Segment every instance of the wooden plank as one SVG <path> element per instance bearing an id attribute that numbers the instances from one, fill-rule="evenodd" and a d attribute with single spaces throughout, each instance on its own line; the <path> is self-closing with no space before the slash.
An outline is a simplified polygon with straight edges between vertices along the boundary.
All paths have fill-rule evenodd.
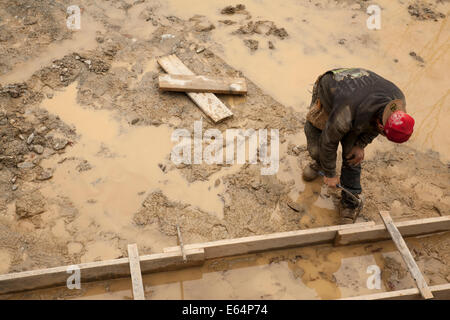
<path id="1" fill-rule="evenodd" d="M 387 229 L 390 235 L 402 257 L 404 261 L 407 266 L 410 273 L 416 282 L 418 288 L 423 298 L 428 299 L 433 298 L 433 294 L 431 292 L 423 276 L 406 244 L 399 231 L 395 225 L 388 211 L 381 211 L 380 214 Z"/>
<path id="2" fill-rule="evenodd" d="M 130 271 L 132 283 L 132 287 L 133 295 L 134 300 L 145 300 L 145 296 L 140 265 L 140 259 L 138 251 L 137 244 L 128 244 L 128 255 Z"/>
<path id="3" fill-rule="evenodd" d="M 225 119 L 232 116 L 233 114 L 214 94 L 210 93 L 201 93 L 187 92 L 186 94 L 195 102 L 198 107 L 216 123 Z M 157 59 L 157 60 L 160 65 L 167 73 L 177 75 L 194 75 L 194 73 L 186 67 L 176 55 L 170 55 L 168 56 L 161 57 Z"/>
<path id="4" fill-rule="evenodd" d="M 377 293 L 373 294 L 351 297 L 343 298 L 338 300 L 418 300 L 423 298 L 418 288 L 412 288 L 410 289 L 400 290 L 394 291 Z M 436 300 L 450 300 L 450 283 L 438 285 L 428 287 Z"/>
<path id="5" fill-rule="evenodd" d="M 432 233 L 450 231 L 450 216 L 439 217 L 420 219 L 410 221 L 396 222 L 396 226 L 403 237 L 417 236 Z M 353 229 L 339 230 L 336 238 L 335 245 L 346 245 L 363 242 L 386 240 L 391 238 L 384 224 L 378 224 L 380 225 L 366 226 Z"/>
<path id="6" fill-rule="evenodd" d="M 159 76 L 159 88 L 163 91 L 190 92 L 195 92 L 229 94 L 247 94 L 247 87 L 245 78 L 223 78 L 198 75 L 186 75 L 164 74 Z"/>
<path id="7" fill-rule="evenodd" d="M 72 274 L 67 273 L 69 266 L 58 267 L 0 275 L 0 294 L 24 291 L 42 288 L 66 285 L 67 278 Z M 165 270 L 173 270 L 184 267 L 202 264 L 204 261 L 204 251 L 201 249 L 186 250 L 186 254 L 188 263 L 183 263 L 183 259 L 181 255 L 176 252 L 172 253 L 160 253 L 148 255 L 144 255 L 140 257 L 140 265 L 142 273 L 147 273 Z M 84 263 L 76 265 L 80 271 L 81 283 L 130 276 L 129 259 L 127 258 L 116 259 L 97 262 Z"/>
<path id="8" fill-rule="evenodd" d="M 184 244 L 184 250 L 204 249 L 205 255 L 205 259 L 209 259 L 257 252 L 268 250 L 273 250 L 286 248 L 300 246 L 332 242 L 335 238 L 338 230 L 342 230 L 360 227 L 366 225 L 373 225 L 373 222 L 360 223 L 325 227 L 285 232 L 231 239 L 209 242 L 193 244 Z M 175 252 L 181 255 L 180 246 L 165 248 L 163 252 Z"/>
<path id="9" fill-rule="evenodd" d="M 178 238 L 181 251 L 181 253 L 183 257 L 183 261 L 186 262 L 187 260 L 184 248 L 184 244 L 181 232 L 179 225 L 176 226 L 177 230 Z"/>

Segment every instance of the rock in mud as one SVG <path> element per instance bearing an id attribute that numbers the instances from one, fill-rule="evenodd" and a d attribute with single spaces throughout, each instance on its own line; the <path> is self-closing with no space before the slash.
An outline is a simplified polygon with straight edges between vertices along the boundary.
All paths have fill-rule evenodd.
<path id="1" fill-rule="evenodd" d="M 131 125 L 134 125 L 138 123 L 140 119 L 139 118 L 135 118 L 131 121 Z"/>
<path id="2" fill-rule="evenodd" d="M 231 25 L 236 24 L 236 22 L 231 20 L 227 20 L 229 19 L 225 20 L 219 20 L 219 22 L 224 24 L 227 25 Z"/>
<path id="3" fill-rule="evenodd" d="M 284 39 L 284 38 L 288 37 L 288 34 L 285 28 L 277 28 L 276 26 L 270 30 L 266 35 L 274 35 L 280 38 L 280 39 Z"/>
<path id="4" fill-rule="evenodd" d="M 234 7 L 230 5 L 228 6 L 227 6 L 221 10 L 221 14 L 231 15 L 236 13 L 240 13 L 244 12 L 246 8 L 245 5 L 241 4 L 239 4 Z"/>
<path id="5" fill-rule="evenodd" d="M 40 181 L 43 181 L 48 180 L 53 177 L 53 170 L 49 169 L 45 169 L 47 170 L 44 170 L 38 175 L 36 179 Z"/>
<path id="6" fill-rule="evenodd" d="M 298 203 L 293 201 L 290 199 L 288 199 L 286 203 L 291 209 L 297 212 L 301 212 L 299 213 L 305 212 L 305 210 L 304 206 Z"/>
<path id="7" fill-rule="evenodd" d="M 244 42 L 245 45 L 250 48 L 252 52 L 257 50 L 258 49 L 259 43 L 257 40 L 249 39 L 245 39 Z"/>
<path id="8" fill-rule="evenodd" d="M 0 95 L 3 94 L 9 94 L 10 97 L 14 98 L 18 98 L 20 97 L 27 91 L 28 87 L 25 83 L 17 83 L 13 84 L 7 85 L 4 87 L 0 87 Z"/>
<path id="9" fill-rule="evenodd" d="M 25 218 L 34 216 L 43 213 L 45 210 L 45 199 L 39 191 L 36 191 L 29 194 L 26 194 L 18 199 L 17 198 L 16 205 L 16 213 L 19 218 Z"/>
<path id="10" fill-rule="evenodd" d="M 27 141 L 27 143 L 28 145 L 32 143 L 34 139 L 34 135 L 35 137 L 34 133 L 32 133 L 28 136 Z"/>
<path id="11" fill-rule="evenodd" d="M 216 29 L 215 28 L 214 24 L 207 22 L 199 22 L 195 27 L 195 31 L 200 32 L 208 32 L 214 29 Z"/>
<path id="12" fill-rule="evenodd" d="M 32 162 L 26 161 L 24 162 L 18 163 L 17 166 L 18 168 L 23 169 L 29 169 L 35 167 L 35 164 Z"/>
<path id="13" fill-rule="evenodd" d="M 194 30 L 198 32 L 208 32 L 214 29 L 215 29 L 215 25 L 204 16 L 200 15 L 195 15 L 188 20 L 191 21 L 195 22 Z"/>
<path id="14" fill-rule="evenodd" d="M 77 165 L 76 169 L 80 172 L 82 172 L 87 171 L 92 169 L 92 167 L 90 163 L 86 160 L 84 160 L 79 164 Z"/>
<path id="15" fill-rule="evenodd" d="M 278 37 L 282 40 L 288 36 L 288 34 L 285 28 L 278 28 L 273 21 L 264 20 L 260 21 L 255 21 L 257 22 L 251 21 L 244 25 L 243 25 L 233 32 L 233 34 L 263 34 L 267 36 L 272 35 Z"/>
<path id="16" fill-rule="evenodd" d="M 421 63 L 424 63 L 425 62 L 423 58 L 413 51 L 409 53 L 410 56 L 416 60 Z"/>
<path id="17" fill-rule="evenodd" d="M 44 151 L 44 147 L 40 145 L 33 145 L 32 147 L 32 151 L 33 151 L 38 154 L 42 154 Z"/>
<path id="18" fill-rule="evenodd" d="M 53 141 L 53 146 L 52 146 L 54 150 L 58 151 L 63 149 L 67 146 L 68 142 L 66 139 L 60 138 L 55 138 Z"/>
<path id="19" fill-rule="evenodd" d="M 109 71 L 110 67 L 111 67 L 110 63 L 98 58 L 90 58 L 92 59 L 87 59 L 83 60 L 83 61 L 91 72 L 93 72 L 97 74 L 103 74 Z"/>
<path id="20" fill-rule="evenodd" d="M 272 50 L 276 49 L 275 48 L 274 44 L 270 41 L 268 41 L 268 48 Z"/>
<path id="21" fill-rule="evenodd" d="M 47 127 L 43 126 L 42 126 L 38 128 L 37 131 L 38 134 L 44 134 L 48 129 Z"/>
<path id="22" fill-rule="evenodd" d="M 167 171 L 166 165 L 164 165 L 160 163 L 159 162 L 158 166 L 162 171 L 162 172 L 166 173 Z"/>

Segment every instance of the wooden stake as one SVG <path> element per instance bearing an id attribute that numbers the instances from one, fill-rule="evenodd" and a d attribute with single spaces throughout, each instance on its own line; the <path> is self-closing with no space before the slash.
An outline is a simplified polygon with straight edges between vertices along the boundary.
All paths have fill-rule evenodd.
<path id="1" fill-rule="evenodd" d="M 185 253 L 183 241 L 179 225 L 176 226 L 177 229 L 178 237 L 180 245 L 180 247 L 184 263 L 185 262 L 187 262 L 186 254 Z"/>
<path id="2" fill-rule="evenodd" d="M 138 252 L 137 244 L 128 244 L 128 256 L 132 283 L 133 293 L 134 300 L 145 300 L 144 287 L 143 289 L 142 275 L 140 265 L 140 258 Z"/>
<path id="3" fill-rule="evenodd" d="M 395 225 L 388 211 L 381 211 L 380 214 L 387 229 L 390 235 L 408 268 L 410 273 L 414 279 L 421 294 L 424 299 L 430 299 L 434 297 L 426 282 L 412 255 L 399 231 Z"/>

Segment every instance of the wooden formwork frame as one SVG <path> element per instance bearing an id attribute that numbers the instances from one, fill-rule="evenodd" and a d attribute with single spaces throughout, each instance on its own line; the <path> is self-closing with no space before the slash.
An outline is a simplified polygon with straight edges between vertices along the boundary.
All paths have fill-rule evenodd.
<path id="1" fill-rule="evenodd" d="M 129 258 L 123 258 L 97 262 L 84 263 L 73 266 L 66 266 L 0 275 L 0 294 L 40 289 L 65 285 L 70 274 L 74 267 L 80 271 L 80 282 L 87 282 L 125 277 L 132 277 L 133 285 L 133 295 L 135 299 L 143 299 L 143 291 L 141 274 L 179 269 L 191 266 L 202 265 L 206 259 L 218 258 L 267 251 L 327 243 L 338 245 L 345 245 L 361 242 L 385 240 L 390 238 L 389 233 L 384 225 L 377 225 L 373 222 L 365 222 L 346 225 L 341 225 L 277 233 L 201 243 L 184 245 L 183 251 L 180 246 L 165 248 L 163 253 L 159 253 L 139 256 L 135 245 L 129 246 Z M 399 233 L 404 236 L 415 236 L 439 232 L 445 232 L 450 230 L 450 216 L 424 219 L 396 223 Z M 404 291 L 380 293 L 375 295 L 356 297 L 351 299 L 376 299 L 416 297 L 420 289 L 415 288 Z M 439 292 L 434 298 L 446 297 L 450 296 L 450 284 L 430 287 L 432 293 Z"/>

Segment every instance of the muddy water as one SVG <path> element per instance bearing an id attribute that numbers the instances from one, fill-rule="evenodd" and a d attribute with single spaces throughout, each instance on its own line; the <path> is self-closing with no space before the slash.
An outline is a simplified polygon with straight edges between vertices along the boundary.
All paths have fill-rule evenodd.
<path id="1" fill-rule="evenodd" d="M 378 288 L 368 287 L 368 279 L 374 273 L 367 268 L 385 268 L 385 258 L 395 259 L 405 268 L 392 243 L 382 242 L 382 243 L 335 248 L 328 246 L 321 246 L 275 251 L 268 253 L 238 256 L 222 259 L 209 260 L 202 266 L 175 271 L 150 274 L 143 277 L 146 299 L 333 299 L 387 291 L 383 280 Z M 82 285 L 81 291 L 62 288 L 43 290 L 1 297 L 0 298 L 29 299 L 53 299 L 57 298 L 74 299 L 132 299 L 130 278 Z M 414 286 L 413 280 L 407 275 L 402 281 L 402 286 L 406 288 Z"/>
<path id="2" fill-rule="evenodd" d="M 418 148 L 431 147 L 441 152 L 444 158 L 450 158 L 449 136 L 444 133 L 445 124 L 449 123 L 448 100 L 449 79 L 447 74 L 449 37 L 448 18 L 439 22 L 414 22 L 409 16 L 405 8 L 386 0 L 378 2 L 383 8 L 382 31 L 369 31 L 364 27 L 367 16 L 364 12 L 329 3 L 326 8 L 309 3 L 289 0 L 282 3 L 252 0 L 244 1 L 254 20 L 270 20 L 287 29 L 290 36 L 284 40 L 257 35 L 242 37 L 230 34 L 237 26 L 228 27 L 216 22 L 222 18 L 245 22 L 245 15 L 223 16 L 218 11 L 231 2 L 223 1 L 193 1 L 169 0 L 163 9 L 186 20 L 196 14 L 204 14 L 217 26 L 212 32 L 213 39 L 221 45 L 205 44 L 279 101 L 300 111 L 306 111 L 313 82 L 320 73 L 333 67 L 356 66 L 369 68 L 397 83 L 406 94 L 409 110 L 417 119 L 416 133 L 410 144 Z M 149 192 L 160 188 L 170 199 L 183 201 L 221 218 L 224 206 L 217 195 L 222 191 L 223 183 L 216 189 L 214 182 L 223 175 L 233 172 L 237 168 L 223 169 L 208 181 L 189 184 L 174 169 L 165 175 L 158 167 L 158 163 L 166 163 L 171 147 L 169 143 L 172 129 L 166 126 L 152 127 L 133 127 L 111 111 L 88 109 L 76 103 L 76 89 L 75 84 L 44 103 L 43 107 L 75 127 L 81 140 L 67 149 L 65 154 L 43 162 L 42 167 L 57 167 L 53 177 L 42 191 L 47 198 L 55 201 L 48 212 L 42 215 L 44 222 L 60 217 L 61 201 L 68 198 L 79 212 L 75 220 L 66 225 L 60 219 L 51 230 L 55 235 L 72 241 L 68 246 L 75 252 L 79 251 L 80 242 L 87 242 L 82 262 L 119 257 L 118 238 L 108 238 L 109 232 L 158 252 L 175 241 L 151 227 L 137 233 L 130 220 Z M 242 298 L 267 299 L 334 298 L 374 292 L 365 286 L 367 266 L 375 264 L 382 268 L 382 256 L 395 255 L 390 247 L 374 253 L 368 248 L 317 251 L 313 248 L 284 253 L 291 258 L 269 263 L 278 253 L 256 255 L 211 261 L 200 268 L 145 276 L 147 298 Z M 320 183 L 304 184 L 299 175 L 292 177 L 292 172 L 301 172 L 295 157 L 286 155 L 286 160 L 281 166 L 277 177 L 285 181 L 295 178 L 290 199 L 306 205 L 308 213 L 301 218 L 306 227 L 336 224 L 337 214 L 330 199 Z M 86 49 L 96 45 L 94 41 L 96 26 L 79 33 L 80 41 L 68 41 L 49 47 L 48 51 L 8 75 L 5 82 L 21 81 L 54 59 L 75 50 Z M 120 280 L 97 286 L 87 286 L 83 298 L 109 298 L 130 299 L 131 295 L 129 280 Z M 127 22 L 124 29 L 133 38 L 148 39 L 153 29 L 144 26 L 135 19 L 139 13 L 136 6 L 126 17 L 121 10 L 107 10 L 116 24 Z M 253 54 L 243 44 L 243 37 L 260 40 L 260 49 Z M 383 140 L 379 140 L 368 149 L 369 156 L 379 148 L 392 147 Z M 426 59 L 423 67 L 408 55 L 411 50 Z M 0 269 L 9 264 L 7 254 L 0 252 Z M 155 70 L 156 63 L 153 59 L 145 65 L 145 71 Z M 304 144 L 304 134 L 290 138 L 297 144 Z M 92 168 L 85 171 L 78 168 L 86 159 Z M 231 104 L 242 104 L 238 97 L 230 97 L 227 102 Z M 274 42 L 276 50 L 267 50 L 267 40 Z M 448 4 L 442 4 L 439 11 L 448 12 Z M 130 66 L 119 61 L 114 66 Z M 94 239 L 90 236 L 96 233 L 98 237 Z M 345 38 L 344 45 L 338 43 Z"/>
<path id="3" fill-rule="evenodd" d="M 366 22 L 368 15 L 362 10 L 351 10 L 349 5 L 327 1 L 316 1 L 312 2 L 289 0 L 283 2 L 248 0 L 241 1 L 252 16 L 252 21 L 263 20 L 274 21 L 278 27 L 284 27 L 290 35 L 285 40 L 259 35 L 230 35 L 242 23 L 247 23 L 245 14 L 221 15 L 220 10 L 231 3 L 225 0 L 207 1 L 196 0 L 187 2 L 180 0 L 168 0 L 166 10 L 186 20 L 196 14 L 204 15 L 214 23 L 217 28 L 211 31 L 213 39 L 220 45 L 208 46 L 235 68 L 240 70 L 263 89 L 283 104 L 305 111 L 309 102 L 313 83 L 319 74 L 331 68 L 355 66 L 371 69 L 397 84 L 405 93 L 409 111 L 416 119 L 415 133 L 410 143 L 417 148 L 432 148 L 440 152 L 443 160 L 450 160 L 450 137 L 445 131 L 450 120 L 449 105 L 449 92 L 450 78 L 447 71 L 450 63 L 449 47 L 450 33 L 448 13 L 446 18 L 438 22 L 413 20 L 404 5 L 387 0 L 381 0 L 376 3 L 382 7 L 382 21 L 381 30 L 373 31 L 367 29 Z M 260 49 L 253 53 L 243 44 L 243 40 L 248 38 L 258 40 Z M 379 138 L 379 141 L 368 148 L 390 148 L 389 144 Z M 449 13 L 450 3 L 442 3 L 437 6 L 438 12 Z M 426 61 L 423 66 L 408 54 L 414 51 Z M 228 27 L 217 21 L 228 19 L 239 23 Z M 268 39 L 274 43 L 276 50 L 268 50 Z"/>
<path id="4" fill-rule="evenodd" d="M 230 166 L 213 175 L 209 181 L 200 181 L 189 184 L 180 174 L 178 170 L 170 170 L 166 173 L 161 170 L 160 164 L 170 165 L 169 155 L 172 147 L 171 136 L 173 129 L 163 125 L 156 127 L 132 126 L 113 112 L 105 110 L 95 110 L 81 106 L 76 101 L 77 88 L 75 83 L 62 92 L 56 94 L 54 98 L 43 102 L 42 107 L 57 115 L 66 123 L 73 126 L 80 137 L 79 141 L 66 149 L 64 154 L 43 161 L 42 166 L 46 168 L 56 168 L 53 177 L 41 191 L 47 198 L 53 199 L 54 204 L 49 211 L 43 215 L 43 219 L 49 221 L 59 215 L 61 199 L 68 198 L 79 212 L 78 216 L 67 228 L 73 231 L 76 229 L 78 240 L 85 240 L 82 234 L 98 230 L 105 234 L 112 232 L 129 241 L 135 241 L 141 245 L 160 251 L 166 246 L 172 244 L 174 240 L 162 236 L 155 230 L 150 228 L 143 233 L 137 232 L 132 225 L 132 218 L 148 194 L 158 189 L 163 191 L 171 200 L 183 202 L 221 218 L 223 214 L 223 203 L 219 195 L 223 191 L 224 185 L 214 186 L 215 181 L 224 175 L 237 171 L 240 166 Z M 108 244 L 95 243 L 88 247 L 88 251 L 83 260 L 90 261 L 97 257 L 110 258 L 118 254 L 116 249 L 107 250 Z M 70 237 L 63 226 L 54 228 L 55 235 L 65 238 Z"/>

